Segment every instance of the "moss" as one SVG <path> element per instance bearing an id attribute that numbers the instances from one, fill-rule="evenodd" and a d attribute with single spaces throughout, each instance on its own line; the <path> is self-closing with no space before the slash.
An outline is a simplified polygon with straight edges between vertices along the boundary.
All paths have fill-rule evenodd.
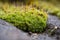
<path id="1" fill-rule="evenodd" d="M 0 8 L 0 19 L 2 19 L 13 24 L 14 25 L 18 28 L 25 31 L 37 32 L 41 32 L 45 30 L 44 29 L 46 28 L 47 14 L 45 12 L 37 10 L 38 9 L 32 8 L 27 8 L 29 7 L 25 8 L 21 9 L 22 8 L 16 7 L 6 5 Z"/>
<path id="2" fill-rule="evenodd" d="M 60 20 L 60 11 L 57 15 Z"/>
<path id="3" fill-rule="evenodd" d="M 59 12 L 59 10 L 52 10 L 54 11 L 49 12 L 49 14 L 54 15 L 56 15 L 56 17 Z"/>

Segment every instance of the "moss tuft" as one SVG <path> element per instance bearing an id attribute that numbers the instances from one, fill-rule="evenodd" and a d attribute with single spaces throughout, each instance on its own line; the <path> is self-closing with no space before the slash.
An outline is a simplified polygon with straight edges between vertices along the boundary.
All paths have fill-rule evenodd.
<path id="1" fill-rule="evenodd" d="M 44 29 L 46 28 L 47 14 L 45 12 L 37 10 L 38 9 L 32 8 L 25 8 L 21 9 L 18 7 L 14 7 L 10 6 L 12 7 L 8 6 L 2 6 L 4 7 L 0 8 L 0 19 L 2 19 L 13 24 L 14 25 L 18 28 L 25 31 L 37 32 L 41 32 L 45 30 Z"/>

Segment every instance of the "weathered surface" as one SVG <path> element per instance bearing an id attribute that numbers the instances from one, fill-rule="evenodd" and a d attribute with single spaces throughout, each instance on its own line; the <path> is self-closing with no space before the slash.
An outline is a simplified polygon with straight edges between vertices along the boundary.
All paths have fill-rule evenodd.
<path id="1" fill-rule="evenodd" d="M 51 15 L 48 14 L 48 21 L 47 22 L 48 26 L 47 24 L 48 27 L 51 31 L 54 30 L 51 34 L 55 35 L 53 36 L 56 37 L 56 40 L 60 40 L 60 19 L 58 17 Z M 56 31 L 55 29 L 54 31 L 55 27 L 57 27 Z"/>
<path id="2" fill-rule="evenodd" d="M 18 29 L 13 26 L 10 25 L 6 22 L 2 20 L 0 20 L 0 40 L 30 40 L 30 39 L 27 35 L 27 33 L 25 33 Z"/>
<path id="3" fill-rule="evenodd" d="M 39 38 L 39 39 L 44 40 L 56 40 L 55 37 L 50 36 L 52 37 L 50 37 L 46 34 L 41 35 L 40 33 Z"/>
<path id="4" fill-rule="evenodd" d="M 39 34 L 35 36 L 32 35 L 32 40 L 56 40 L 55 37 L 49 37 L 47 33 L 46 35 L 45 33 L 43 34 Z"/>
<path id="5" fill-rule="evenodd" d="M 55 40 L 55 38 L 47 36 L 49 35 L 47 34 L 33 34 L 30 36 L 29 37 L 28 33 L 26 33 L 18 29 L 6 22 L 2 20 L 0 20 L 0 40 Z"/>
<path id="6" fill-rule="evenodd" d="M 48 22 L 46 23 L 51 24 L 55 26 L 60 27 L 60 19 L 58 19 L 58 17 L 50 15 L 48 15 Z"/>

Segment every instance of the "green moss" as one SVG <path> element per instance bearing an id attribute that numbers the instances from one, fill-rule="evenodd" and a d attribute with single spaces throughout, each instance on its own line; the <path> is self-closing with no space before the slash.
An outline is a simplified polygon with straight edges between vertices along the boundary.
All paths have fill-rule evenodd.
<path id="1" fill-rule="evenodd" d="M 60 20 L 60 11 L 57 15 Z"/>
<path id="2" fill-rule="evenodd" d="M 52 11 L 48 14 L 56 15 L 56 17 L 59 12 L 59 10 L 54 10 Z"/>
<path id="3" fill-rule="evenodd" d="M 37 32 L 41 32 L 45 30 L 44 29 L 46 28 L 47 14 L 45 12 L 37 10 L 38 9 L 33 8 L 29 9 L 30 8 L 24 9 L 25 8 L 21 9 L 18 7 L 19 8 L 14 7 L 10 7 L 5 5 L 5 7 L 4 5 L 1 9 L 0 7 L 0 19 L 2 19 L 13 24 L 14 25 L 18 28 L 25 31 Z"/>

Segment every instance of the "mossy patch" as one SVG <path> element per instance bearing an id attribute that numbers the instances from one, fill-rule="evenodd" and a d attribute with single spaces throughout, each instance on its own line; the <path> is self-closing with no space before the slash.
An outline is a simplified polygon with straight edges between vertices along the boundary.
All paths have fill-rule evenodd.
<path id="1" fill-rule="evenodd" d="M 4 6 L 0 7 L 0 19 L 2 19 L 6 21 L 11 23 L 18 28 L 25 31 L 37 32 L 41 32 L 45 30 L 44 29 L 46 28 L 47 14 L 45 12 L 37 10 L 38 9 L 32 8 L 27 8 L 29 7 L 25 8 L 23 6 L 23 8 L 11 6 L 10 4 L 10 6 L 6 4 L 7 5 L 2 5 Z"/>

